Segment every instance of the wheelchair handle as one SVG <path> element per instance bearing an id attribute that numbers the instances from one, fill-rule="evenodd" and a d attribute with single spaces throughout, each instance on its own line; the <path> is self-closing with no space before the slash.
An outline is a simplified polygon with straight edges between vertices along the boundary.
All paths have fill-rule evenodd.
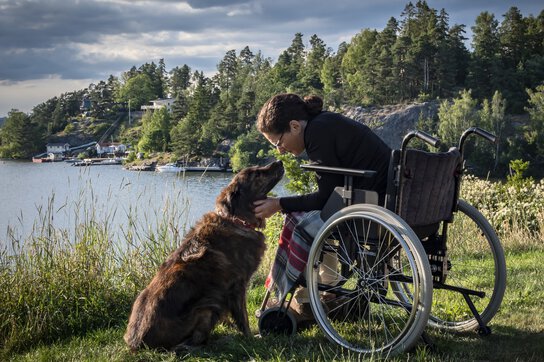
<path id="1" fill-rule="evenodd" d="M 484 138 L 488 141 L 494 144 L 498 143 L 497 142 L 497 137 L 493 134 L 485 130 L 478 127 L 469 127 L 462 135 L 460 141 L 460 147 L 464 142 L 467 137 L 471 134 L 474 133 Z"/>
<path id="2" fill-rule="evenodd" d="M 460 138 L 459 145 L 459 149 L 464 159 L 464 144 L 469 135 L 474 134 L 476 134 L 482 137 L 488 141 L 496 145 L 497 145 L 498 141 L 498 138 L 493 134 L 489 132 L 478 127 L 471 127 L 464 131 L 464 132 Z"/>
<path id="3" fill-rule="evenodd" d="M 404 150 L 411 139 L 415 137 L 420 139 L 434 147 L 438 147 L 440 144 L 440 140 L 423 131 L 410 131 L 403 139 L 401 149 Z"/>

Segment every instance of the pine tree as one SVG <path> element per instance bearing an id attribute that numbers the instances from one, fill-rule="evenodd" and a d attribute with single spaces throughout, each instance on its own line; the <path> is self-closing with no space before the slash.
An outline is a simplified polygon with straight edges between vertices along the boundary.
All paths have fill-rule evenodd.
<path id="1" fill-rule="evenodd" d="M 177 67 L 173 68 L 170 72 L 169 86 L 173 98 L 177 98 L 179 94 L 183 92 L 188 89 L 191 83 L 191 69 L 188 65 L 184 64 L 181 68 Z"/>
<path id="2" fill-rule="evenodd" d="M 321 95 L 323 91 L 323 84 L 320 75 L 325 60 L 329 57 L 330 53 L 322 39 L 320 39 L 315 33 L 310 39 L 310 48 L 303 66 L 299 75 L 301 79 L 303 91 L 303 94 L 314 94 Z"/>
<path id="3" fill-rule="evenodd" d="M 467 84 L 472 91 L 475 97 L 481 99 L 491 97 L 495 90 L 499 89 L 496 81 L 500 68 L 499 60 L 500 48 L 498 33 L 498 23 L 493 14 L 486 12 L 482 12 L 476 19 L 476 24 L 472 27 L 473 35 L 472 46 L 474 50 L 472 56 Z"/>
<path id="4" fill-rule="evenodd" d="M 8 113 L 8 116 L 0 130 L 0 158 L 5 158 L 20 159 L 29 158 L 40 151 L 45 145 L 43 134 L 43 130 L 39 125 L 35 124 L 29 116 L 24 113 L 17 110 L 13 110 Z"/>
<path id="5" fill-rule="evenodd" d="M 366 104 L 371 103 L 371 94 L 375 80 L 369 72 L 370 53 L 378 34 L 376 30 L 365 29 L 353 37 L 351 42 L 342 60 L 342 77 L 345 81 L 344 88 L 348 101 L 357 104 Z"/>
<path id="6" fill-rule="evenodd" d="M 181 120 L 177 124 L 171 131 L 171 148 L 177 156 L 187 158 L 193 156 L 202 155 L 205 147 L 202 143 L 202 130 L 203 124 L 210 118 L 210 111 L 213 105 L 212 100 L 211 82 L 208 78 L 204 76 L 202 72 L 194 72 L 195 86 L 187 115 Z"/>
<path id="7" fill-rule="evenodd" d="M 528 133 L 529 143 L 533 148 L 535 152 L 532 156 L 533 160 L 534 166 L 542 170 L 542 165 L 544 162 L 544 85 L 540 85 L 534 90 L 528 89 L 527 91 L 529 98 L 528 105 L 526 109 L 530 116 L 530 124 Z"/>
<path id="8" fill-rule="evenodd" d="M 170 114 L 166 107 L 161 108 L 153 111 L 146 111 L 146 112 L 142 119 L 142 134 L 138 144 L 138 150 L 145 152 L 163 152 L 168 150 L 170 139 Z"/>

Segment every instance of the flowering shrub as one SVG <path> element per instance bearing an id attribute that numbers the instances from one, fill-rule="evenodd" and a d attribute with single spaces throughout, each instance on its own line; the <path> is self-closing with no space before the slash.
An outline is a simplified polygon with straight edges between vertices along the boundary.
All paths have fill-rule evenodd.
<path id="1" fill-rule="evenodd" d="M 488 180 L 479 179 L 471 175 L 465 175 L 461 187 L 461 197 L 474 206 L 488 219 L 495 229 L 502 233 L 514 229 L 523 229 L 534 233 L 539 231 L 544 222 L 542 219 L 544 215 L 544 180 L 534 181 L 531 179 L 524 179 L 517 182 L 492 182 Z"/>

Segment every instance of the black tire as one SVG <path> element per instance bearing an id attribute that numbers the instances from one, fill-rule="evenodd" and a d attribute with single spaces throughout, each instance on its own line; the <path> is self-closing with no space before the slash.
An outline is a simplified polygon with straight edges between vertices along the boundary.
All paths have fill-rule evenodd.
<path id="1" fill-rule="evenodd" d="M 447 251 L 450 267 L 445 284 L 468 289 L 484 292 L 485 297 L 470 296 L 484 324 L 488 323 L 497 312 L 502 302 L 506 286 L 506 266 L 504 252 L 499 239 L 494 230 L 485 217 L 475 208 L 463 200 L 459 200 L 458 211 L 454 216 L 454 220 L 448 229 Z M 458 331 L 478 330 L 479 325 L 461 293 L 448 290 L 435 288 L 433 292 L 433 305 L 430 316 L 429 324 L 435 327 Z"/>
<path id="2" fill-rule="evenodd" d="M 393 354 L 403 352 L 410 348 L 417 342 L 427 323 L 432 297 L 432 280 L 426 254 L 417 237 L 404 221 L 390 211 L 376 205 L 358 204 L 343 209 L 331 217 L 323 226 L 312 244 L 306 271 L 307 282 L 312 310 L 318 324 L 329 340 L 357 353 L 376 353 Z M 400 301 L 392 287 L 399 280 L 409 280 L 411 296 L 416 296 L 408 302 Z M 325 255 L 336 255 L 327 262 L 323 262 Z"/>

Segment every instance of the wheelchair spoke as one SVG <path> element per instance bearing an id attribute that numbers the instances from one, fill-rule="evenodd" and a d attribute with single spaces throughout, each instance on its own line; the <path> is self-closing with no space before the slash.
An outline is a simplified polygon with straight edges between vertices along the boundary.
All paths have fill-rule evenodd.
<path id="1" fill-rule="evenodd" d="M 393 285 L 400 284 L 399 280 L 412 280 L 414 275 L 419 275 L 419 270 L 412 270 L 416 265 L 413 252 L 397 230 L 378 219 L 357 215 L 343 220 L 329 226 L 312 248 L 314 258 L 318 258 L 318 262 L 312 262 L 312 272 L 308 272 L 310 282 L 320 280 L 316 285 L 320 294 L 309 293 L 314 301 L 319 294 L 319 307 L 312 304 L 312 308 L 318 308 L 314 313 L 319 324 L 329 337 L 348 348 L 359 351 L 388 350 L 396 348 L 402 339 L 412 340 L 422 329 L 425 323 L 415 323 L 419 308 L 412 302 L 412 298 L 399 298 Z M 414 290 L 414 286 L 422 287 L 420 282 L 412 283 L 406 289 L 419 300 L 421 290 Z"/>

